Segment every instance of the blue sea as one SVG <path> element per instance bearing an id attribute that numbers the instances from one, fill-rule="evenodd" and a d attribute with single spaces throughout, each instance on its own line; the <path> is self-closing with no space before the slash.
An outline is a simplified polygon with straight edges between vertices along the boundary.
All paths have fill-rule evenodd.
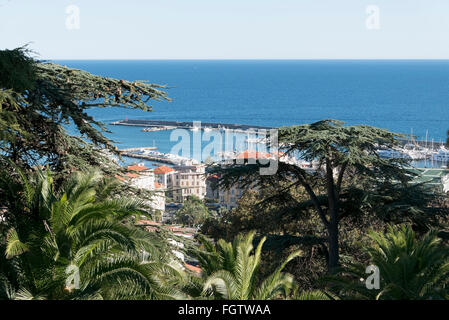
<path id="1" fill-rule="evenodd" d="M 127 119 L 143 119 L 234 123 L 277 127 L 289 125 L 309 123 L 324 119 L 338 119 L 350 124 L 367 124 L 406 134 L 412 133 L 422 140 L 428 134 L 429 140 L 441 141 L 445 139 L 449 124 L 449 60 L 256 60 L 205 61 L 197 60 L 131 61 L 123 60 L 117 61 L 79 60 L 75 61 L 54 61 L 69 67 L 81 69 L 100 75 L 133 81 L 142 80 L 169 86 L 168 93 L 173 100 L 153 103 L 153 113 L 119 108 L 93 109 L 88 112 L 97 119 L 106 122 Z M 113 133 L 108 136 L 119 143 L 119 148 L 156 145 L 160 151 L 167 152 L 174 143 L 169 140 L 170 133 L 165 131 L 146 133 L 137 128 L 117 126 L 109 126 Z"/>

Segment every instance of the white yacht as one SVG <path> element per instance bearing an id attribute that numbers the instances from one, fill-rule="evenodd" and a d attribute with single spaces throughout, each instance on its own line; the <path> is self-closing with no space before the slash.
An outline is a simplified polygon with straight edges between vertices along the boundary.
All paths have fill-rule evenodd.
<path id="1" fill-rule="evenodd" d="M 432 155 L 432 160 L 436 161 L 440 161 L 444 162 L 449 161 L 449 149 L 443 146 L 441 146 L 439 150 Z"/>
<path id="2" fill-rule="evenodd" d="M 377 150 L 380 157 L 387 158 L 407 159 L 418 160 L 422 160 L 430 158 L 433 152 L 429 149 L 416 144 L 408 143 L 402 147 L 394 147 L 390 149 L 381 149 Z"/>
<path id="3" fill-rule="evenodd" d="M 393 148 L 391 149 L 381 149 L 377 150 L 379 156 L 383 158 L 387 158 L 406 159 L 412 159 L 411 155 L 403 149 L 399 148 Z"/>
<path id="4" fill-rule="evenodd" d="M 404 152 L 408 154 L 412 160 L 421 160 L 430 158 L 432 152 L 430 149 L 417 145 L 419 144 L 408 143 L 403 147 Z"/>

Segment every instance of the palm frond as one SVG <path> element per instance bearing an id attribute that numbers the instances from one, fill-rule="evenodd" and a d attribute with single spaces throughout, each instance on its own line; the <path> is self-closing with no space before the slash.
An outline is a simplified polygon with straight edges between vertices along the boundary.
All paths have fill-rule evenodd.
<path id="1" fill-rule="evenodd" d="M 19 236 L 17 232 L 14 228 L 11 228 L 8 233 L 7 238 L 7 245 L 5 253 L 6 254 L 6 258 L 9 259 L 15 256 L 20 255 L 25 252 L 28 251 L 29 247 L 27 244 L 20 241 Z"/>

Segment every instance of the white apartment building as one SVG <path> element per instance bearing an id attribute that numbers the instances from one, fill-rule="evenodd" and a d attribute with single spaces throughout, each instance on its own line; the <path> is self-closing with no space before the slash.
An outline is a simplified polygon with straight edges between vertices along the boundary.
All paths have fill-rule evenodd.
<path id="1" fill-rule="evenodd" d="M 155 178 L 153 170 L 143 165 L 143 163 L 139 163 L 139 164 L 126 167 L 130 171 L 135 171 L 139 172 L 138 174 L 133 172 L 127 172 L 124 176 L 129 178 L 130 184 L 137 188 L 142 189 L 150 190 L 150 191 L 155 189 Z"/>
<path id="2" fill-rule="evenodd" d="M 172 184 L 173 178 L 174 173 L 175 175 L 175 170 L 172 168 L 165 166 L 161 166 L 154 169 L 154 173 L 156 181 L 157 182 L 163 186 L 164 188 L 168 188 Z"/>
<path id="3" fill-rule="evenodd" d="M 146 167 L 142 162 L 136 165 L 128 166 L 127 169 L 131 171 L 127 173 L 122 176 L 115 176 L 119 179 L 139 189 L 143 189 L 155 192 L 151 200 L 148 204 L 153 210 L 159 210 L 162 214 L 165 210 L 165 188 L 155 180 L 155 175 L 152 169 Z"/>
<path id="4" fill-rule="evenodd" d="M 150 206 L 155 210 L 157 210 L 164 214 L 165 208 L 166 199 L 165 194 L 165 189 L 162 185 L 155 181 L 154 186 L 154 193 Z"/>
<path id="5" fill-rule="evenodd" d="M 123 176 L 129 179 L 132 185 L 138 188 L 150 190 L 160 190 L 161 196 L 155 196 L 155 202 L 152 206 L 156 208 L 162 208 L 162 202 L 165 208 L 165 191 L 171 196 L 175 202 L 182 203 L 190 196 L 195 196 L 200 199 L 204 199 L 206 192 L 206 186 L 205 165 L 201 164 L 187 163 L 172 168 L 165 166 L 156 167 L 153 171 L 142 164 L 127 167 L 129 170 L 135 172 L 129 172 Z"/>

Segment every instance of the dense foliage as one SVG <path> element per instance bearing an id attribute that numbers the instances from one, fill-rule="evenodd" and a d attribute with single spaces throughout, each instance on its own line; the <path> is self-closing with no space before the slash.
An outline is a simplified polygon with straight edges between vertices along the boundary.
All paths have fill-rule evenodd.
<path id="1" fill-rule="evenodd" d="M 364 299 L 399 300 L 447 299 L 449 292 L 448 284 L 449 278 L 449 247 L 442 242 L 434 231 L 428 233 L 418 240 L 415 232 L 408 226 L 389 227 L 387 233 L 370 233 L 370 237 L 374 243 L 365 249 L 372 264 L 379 268 L 379 288 L 370 290 L 366 289 L 365 280 L 367 276 L 366 265 L 355 263 L 344 266 L 340 272 L 341 276 L 330 280 L 336 291 L 341 290 L 340 295 L 351 298 Z"/>
<path id="2" fill-rule="evenodd" d="M 383 158 L 378 155 L 378 149 L 388 149 L 398 145 L 400 135 L 366 125 L 344 126 L 342 122 L 333 120 L 326 120 L 307 125 L 279 128 L 279 145 L 284 147 L 283 151 L 287 155 L 301 154 L 304 160 L 316 163 L 316 170 L 307 169 L 280 159 L 277 172 L 272 175 L 259 175 L 260 170 L 268 165 L 261 163 L 235 163 L 212 167 L 211 172 L 221 174 L 220 185 L 225 188 L 238 184 L 244 188 L 252 185 L 256 180 L 258 188 L 266 193 L 256 210 L 263 211 L 267 206 L 278 212 L 272 213 L 282 220 L 289 216 L 321 224 L 311 233 L 327 240 L 320 243 L 329 271 L 334 272 L 339 265 L 341 238 L 341 225 L 347 221 L 360 223 L 368 226 L 367 222 L 373 221 L 370 212 L 384 222 L 403 222 L 408 219 L 424 228 L 434 224 L 442 216 L 447 215 L 447 210 L 432 210 L 427 207 L 439 196 L 433 191 L 424 193 L 421 186 L 413 187 L 409 184 L 415 174 L 407 168 L 408 163 L 405 159 Z M 297 229 L 296 233 L 303 234 L 303 230 Z M 412 200 L 417 196 L 418 201 Z M 371 209 L 376 207 L 382 210 Z"/>
<path id="3" fill-rule="evenodd" d="M 165 92 L 158 90 L 162 87 L 158 85 L 112 79 L 93 75 L 85 71 L 73 69 L 51 63 L 39 62 L 30 57 L 30 52 L 25 48 L 0 51 L 0 164 L 7 167 L 10 161 L 22 168 L 27 168 L 44 163 L 60 175 L 69 173 L 75 168 L 82 168 L 91 165 L 102 165 L 102 170 L 108 169 L 110 161 L 102 148 L 114 152 L 115 148 L 103 134 L 106 129 L 102 123 L 97 121 L 87 114 L 87 110 L 93 107 L 117 107 L 136 108 L 149 111 L 151 107 L 146 102 L 152 100 L 168 99 Z M 79 135 L 68 135 L 66 127 L 69 123 Z"/>
<path id="4" fill-rule="evenodd" d="M 2 253 L 0 270 L 2 298 L 19 299 L 108 299 L 124 298 L 133 299 L 148 298 L 165 299 L 175 297 L 177 293 L 175 289 L 163 285 L 165 277 L 169 274 L 175 275 L 178 271 L 173 265 L 171 255 L 166 243 L 155 234 L 148 233 L 126 222 L 130 217 L 145 214 L 142 202 L 136 199 L 112 198 L 115 182 L 104 178 L 98 171 L 72 174 L 60 189 L 56 189 L 50 172 L 39 171 L 28 178 L 19 171 L 21 183 L 16 183 L 12 177 L 1 177 L 0 186 L 11 201 L 7 203 L 8 212 L 2 226 L 6 235 L 6 242 L 1 245 Z M 66 281 L 73 276 L 73 281 Z"/>
<path id="5" fill-rule="evenodd" d="M 235 237 L 232 243 L 221 240 L 216 245 L 204 238 L 200 239 L 203 245 L 205 250 L 196 252 L 196 256 L 200 262 L 204 279 L 203 290 L 202 294 L 208 296 L 213 296 L 219 299 L 240 300 L 265 300 L 288 296 L 294 284 L 293 276 L 281 272 L 289 262 L 301 254 L 301 252 L 297 251 L 289 255 L 276 269 L 276 270 L 265 279 L 260 279 L 259 269 L 261 261 L 261 255 L 262 247 L 266 239 L 264 238 L 260 240 L 255 249 L 253 248 L 254 232 L 250 232 L 245 236 L 240 235 Z"/>
<path id="6" fill-rule="evenodd" d="M 414 173 L 408 170 L 406 160 L 380 158 L 376 150 L 397 146 L 399 134 L 368 126 L 347 126 L 336 120 L 324 120 L 312 124 L 279 128 L 279 141 L 287 155 L 301 153 L 304 159 L 318 163 L 315 171 L 280 160 L 277 174 L 260 176 L 259 170 L 264 164 L 234 163 L 211 169 L 220 175 L 219 188 L 228 187 L 237 183 L 251 188 L 239 201 L 237 209 L 211 214 L 201 199 L 190 197 L 174 217 L 179 223 L 200 228 L 211 240 L 200 234 L 195 241 L 183 239 L 162 228 L 145 229 L 136 222 L 141 218 L 152 219 L 147 203 L 151 194 L 119 182 L 114 176 L 121 168 L 110 159 L 117 153 L 111 141 L 104 136 L 105 126 L 88 115 L 87 110 L 94 107 L 123 107 L 151 111 L 150 100 L 169 100 L 162 86 L 96 76 L 83 71 L 35 60 L 26 48 L 0 51 L 0 299 L 353 299 L 448 299 L 447 282 L 449 259 L 447 241 L 448 198 L 425 184 L 411 184 Z M 380 289 L 368 290 L 365 283 L 367 265 L 375 265 L 380 271 Z M 190 259 L 197 259 L 200 272 L 191 271 L 179 257 L 180 250 Z"/>
<path id="7" fill-rule="evenodd" d="M 205 204 L 198 197 L 194 196 L 189 196 L 183 204 L 182 208 L 177 211 L 175 215 L 175 221 L 183 225 L 194 227 L 201 225 L 209 216 L 209 211 Z"/>

